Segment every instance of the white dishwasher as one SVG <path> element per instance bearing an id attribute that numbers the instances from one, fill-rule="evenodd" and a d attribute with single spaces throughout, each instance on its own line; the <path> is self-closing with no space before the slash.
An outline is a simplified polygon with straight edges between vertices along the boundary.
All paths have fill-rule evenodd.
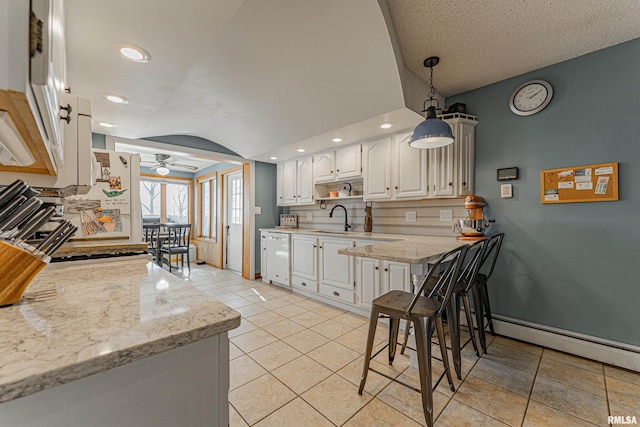
<path id="1" fill-rule="evenodd" d="M 290 288 L 289 244 L 289 233 L 266 233 L 266 246 L 267 278 L 271 283 L 281 285 Z"/>

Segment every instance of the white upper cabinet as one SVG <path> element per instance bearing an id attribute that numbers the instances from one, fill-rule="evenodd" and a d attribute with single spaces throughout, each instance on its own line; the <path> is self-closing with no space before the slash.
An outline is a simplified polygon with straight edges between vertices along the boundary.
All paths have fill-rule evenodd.
<path id="1" fill-rule="evenodd" d="M 358 144 L 318 154 L 311 157 L 286 162 L 278 167 L 278 198 L 278 205 L 309 204 L 314 202 L 314 184 L 329 184 L 318 186 L 325 190 L 338 182 L 363 177 L 363 201 L 383 201 L 461 197 L 474 193 L 474 163 L 475 127 L 478 122 L 476 117 L 459 113 L 452 113 L 440 117 L 451 126 L 455 140 L 453 144 L 435 149 L 413 149 L 407 143 L 410 132 L 385 137 L 360 145 Z M 319 191 L 317 197 L 321 197 L 326 191 Z"/>
<path id="2" fill-rule="evenodd" d="M 313 156 L 313 160 L 315 167 L 315 182 L 327 182 L 335 180 L 335 176 L 334 151 L 318 154 Z"/>
<path id="3" fill-rule="evenodd" d="M 284 201 L 283 205 L 312 204 L 314 200 L 313 193 L 313 180 L 312 157 L 308 157 L 284 162 L 281 170 L 283 194 Z M 278 171 L 280 175 L 280 169 Z"/>
<path id="4" fill-rule="evenodd" d="M 277 197 L 277 205 L 282 207 L 285 203 L 284 194 L 284 181 L 285 181 L 283 172 L 284 166 L 282 163 L 277 163 L 277 187 L 276 191 Z"/>
<path id="5" fill-rule="evenodd" d="M 393 194 L 396 199 L 415 198 L 423 198 L 429 195 L 427 172 L 427 155 L 429 150 L 416 149 L 409 146 L 408 141 L 410 133 L 394 135 L 394 166 L 395 164 Z"/>
<path id="6" fill-rule="evenodd" d="M 343 180 L 350 178 L 358 178 L 362 176 L 361 155 L 361 147 L 359 144 L 332 151 L 318 154 L 313 156 L 314 168 L 315 174 L 314 183 L 324 183 Z"/>
<path id="7" fill-rule="evenodd" d="M 361 177 L 362 173 L 361 154 L 362 149 L 360 144 L 351 146 L 336 150 L 336 179 L 340 180 L 348 178 Z"/>
<path id="8" fill-rule="evenodd" d="M 298 159 L 297 170 L 297 187 L 298 197 L 297 204 L 312 204 L 314 200 L 313 185 L 313 180 L 312 157 L 310 156 L 302 159 Z"/>
<path id="9" fill-rule="evenodd" d="M 391 137 L 386 137 L 363 145 L 363 174 L 364 180 L 363 184 L 364 192 L 364 200 L 387 200 L 391 198 Z"/>
<path id="10" fill-rule="evenodd" d="M 429 150 L 430 182 L 434 191 L 430 194 L 434 197 L 457 197 L 472 194 L 474 189 L 474 159 L 475 127 L 478 123 L 476 117 L 463 114 L 450 114 L 441 117 L 444 121 L 450 125 L 455 139 L 453 144 L 443 147 Z"/>
<path id="11" fill-rule="evenodd" d="M 297 204 L 297 160 L 292 160 L 284 163 L 282 168 L 283 172 L 283 176 L 284 204 L 286 205 Z"/>
<path id="12" fill-rule="evenodd" d="M 429 162 L 428 166 L 430 174 L 430 180 L 432 187 L 431 195 L 435 197 L 448 197 L 455 196 L 454 175 L 454 169 L 455 165 L 454 156 L 454 143 L 443 147 L 424 150 L 429 152 Z"/>

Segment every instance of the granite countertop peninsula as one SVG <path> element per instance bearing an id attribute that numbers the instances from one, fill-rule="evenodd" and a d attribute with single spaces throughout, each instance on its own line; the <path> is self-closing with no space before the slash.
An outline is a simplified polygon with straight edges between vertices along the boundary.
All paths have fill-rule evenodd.
<path id="1" fill-rule="evenodd" d="M 275 228 L 261 230 L 267 231 L 296 234 L 303 234 L 329 237 L 346 238 L 360 240 L 374 240 L 379 242 L 373 244 L 337 250 L 339 254 L 414 264 L 421 264 L 434 260 L 439 256 L 468 242 L 459 241 L 454 237 L 412 235 L 366 232 L 345 232 L 291 228 Z"/>
<path id="2" fill-rule="evenodd" d="M 0 403 L 5 402 L 97 373 L 226 332 L 240 326 L 240 314 L 229 307 L 145 259 L 127 260 L 114 258 L 98 264 L 62 263 L 46 267 L 29 286 L 20 302 L 14 305 L 0 308 Z"/>

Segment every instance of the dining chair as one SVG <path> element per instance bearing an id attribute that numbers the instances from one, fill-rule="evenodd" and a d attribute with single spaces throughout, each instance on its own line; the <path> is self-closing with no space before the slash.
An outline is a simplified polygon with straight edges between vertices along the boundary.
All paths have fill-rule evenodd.
<path id="1" fill-rule="evenodd" d="M 492 335 L 495 335 L 494 327 L 492 321 L 492 317 L 487 286 L 488 281 L 492 274 L 499 254 L 505 233 L 500 233 L 491 237 L 487 242 L 487 244 L 476 280 L 476 286 L 478 290 L 478 295 L 480 300 L 478 306 L 481 309 L 476 309 L 476 320 L 478 328 L 480 344 L 485 354 L 487 352 L 486 341 L 486 335 L 485 330 L 488 326 Z"/>
<path id="2" fill-rule="evenodd" d="M 442 314 L 452 295 L 454 286 L 468 247 L 464 245 L 442 255 L 430 268 L 416 293 L 397 290 L 390 291 L 373 300 L 372 304 L 363 371 L 358 393 L 362 395 L 366 382 L 368 371 L 372 371 L 389 379 L 421 393 L 424 415 L 428 426 L 433 426 L 433 390 L 446 375 L 451 390 L 455 391 L 449 365 L 442 321 Z M 414 325 L 420 384 L 420 389 L 416 388 L 370 366 L 370 361 L 387 348 L 389 364 L 393 363 L 398 343 L 398 332 L 401 319 Z M 431 373 L 431 338 L 435 329 L 437 333 L 444 366 L 444 370 L 433 387 Z M 389 319 L 389 342 L 372 355 L 378 319 Z M 444 270 L 438 277 L 434 286 L 428 294 L 422 295 L 430 278 L 434 277 L 442 264 Z"/>
<path id="3" fill-rule="evenodd" d="M 187 258 L 187 265 L 190 273 L 190 266 L 189 249 L 191 224 L 165 224 L 164 227 L 168 236 L 165 243 L 160 249 L 161 252 L 168 255 L 169 271 L 171 272 L 173 267 L 172 260 L 172 255 L 180 255 L 180 266 L 183 270 L 184 262 L 184 254 Z"/>
<path id="4" fill-rule="evenodd" d="M 472 343 L 476 356 L 480 357 L 479 348 L 475 338 L 474 323 L 469 297 L 470 293 L 474 299 L 474 307 L 480 307 L 479 293 L 476 287 L 476 278 L 484 255 L 488 240 L 480 240 L 469 246 L 462 263 L 462 268 L 459 275 L 456 279 L 452 297 L 446 311 L 447 321 L 449 325 L 451 346 L 455 372 L 458 379 L 462 379 L 461 358 L 461 350 L 470 342 Z M 462 301 L 470 338 L 461 344 L 460 310 Z M 424 292 L 428 292 L 435 287 L 439 277 L 433 276 L 427 279 Z M 410 328 L 406 327 L 401 351 L 403 355 L 407 344 Z"/>
<path id="5" fill-rule="evenodd" d="M 160 232 L 161 228 L 161 224 L 143 224 L 143 237 L 144 241 L 148 243 L 147 253 L 152 254 L 157 260 L 158 254 L 158 239 Z"/>

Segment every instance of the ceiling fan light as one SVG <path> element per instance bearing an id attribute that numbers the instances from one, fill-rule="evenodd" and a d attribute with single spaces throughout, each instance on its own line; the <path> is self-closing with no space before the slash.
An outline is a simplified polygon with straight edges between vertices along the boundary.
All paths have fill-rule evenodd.
<path id="1" fill-rule="evenodd" d="M 159 175 L 164 176 L 168 174 L 169 174 L 170 170 L 165 166 L 161 166 L 157 168 L 156 171 Z"/>

